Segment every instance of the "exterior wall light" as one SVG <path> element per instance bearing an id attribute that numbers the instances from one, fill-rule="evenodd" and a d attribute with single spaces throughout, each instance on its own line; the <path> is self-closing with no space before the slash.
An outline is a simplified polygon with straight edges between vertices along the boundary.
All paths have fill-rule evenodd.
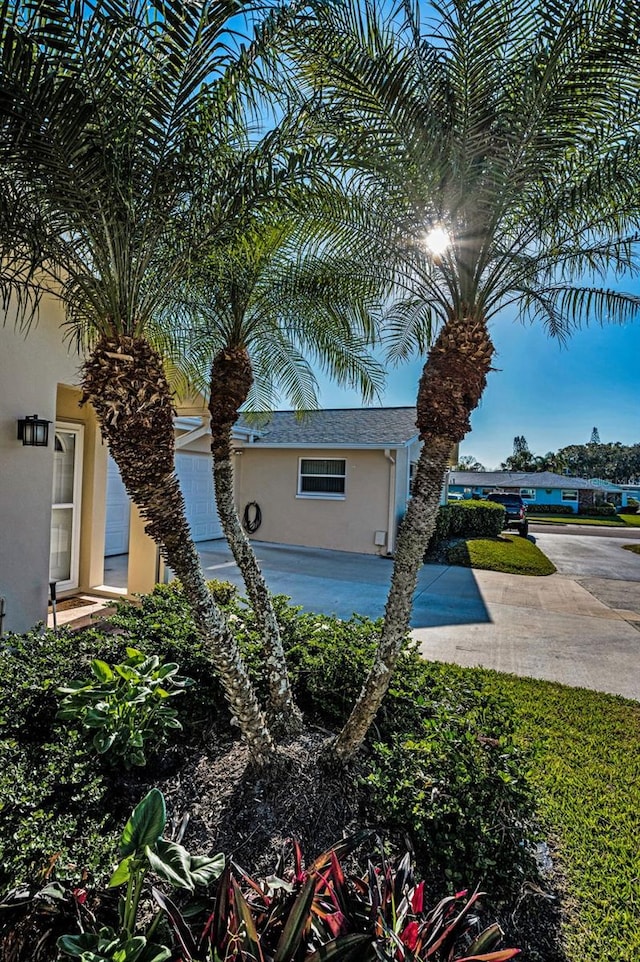
<path id="1" fill-rule="evenodd" d="M 40 419 L 38 415 L 31 416 L 26 416 L 22 419 L 18 419 L 17 439 L 22 442 L 23 446 L 48 446 L 50 420 Z"/>

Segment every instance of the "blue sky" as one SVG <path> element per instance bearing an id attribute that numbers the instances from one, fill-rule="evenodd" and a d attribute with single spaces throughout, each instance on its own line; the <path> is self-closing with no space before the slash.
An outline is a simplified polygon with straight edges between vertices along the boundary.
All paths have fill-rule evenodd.
<path id="1" fill-rule="evenodd" d="M 496 467 L 511 453 L 514 435 L 524 435 L 534 453 L 542 454 L 570 444 L 589 442 L 593 426 L 598 426 L 601 442 L 619 441 L 625 444 L 640 443 L 640 321 L 622 327 L 592 325 L 576 332 L 564 345 L 550 338 L 540 326 L 524 326 L 503 316 L 493 321 L 492 336 L 497 353 L 493 365 L 498 369 L 490 374 L 482 402 L 472 416 L 472 430 L 461 445 L 461 454 L 471 454 L 488 468 Z M 414 362 L 390 371 L 383 401 L 385 405 L 412 405 L 415 400 L 421 364 Z M 323 380 L 321 402 L 322 407 L 350 407 L 361 405 L 357 394 L 341 391 Z"/>

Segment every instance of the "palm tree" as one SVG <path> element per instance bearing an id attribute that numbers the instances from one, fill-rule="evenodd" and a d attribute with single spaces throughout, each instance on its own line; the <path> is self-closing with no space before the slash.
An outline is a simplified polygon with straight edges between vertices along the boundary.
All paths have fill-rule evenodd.
<path id="1" fill-rule="evenodd" d="M 394 569 L 378 653 L 361 695 L 335 746 L 338 757 L 346 759 L 360 746 L 387 688 L 407 631 L 417 575 L 434 523 L 444 474 L 454 448 L 470 428 L 469 416 L 481 399 L 494 356 L 489 323 L 514 304 L 523 318 L 542 322 L 559 337 L 590 319 L 623 321 L 638 313 L 639 297 L 606 288 L 607 273 L 637 272 L 639 180 L 637 111 L 640 13 L 632 0 L 446 0 L 423 13 L 418 4 L 402 0 L 391 8 L 372 1 L 317 5 L 316 19 L 291 39 L 290 54 L 299 64 L 298 84 L 326 104 L 325 129 L 340 145 L 343 164 L 354 170 L 371 208 L 361 231 L 363 244 L 375 236 L 394 253 L 394 265 L 407 295 L 391 314 L 396 354 L 401 357 L 430 343 L 417 394 L 417 424 L 423 444 L 406 513 L 398 534 Z"/>
<path id="2" fill-rule="evenodd" d="M 82 376 L 83 402 L 91 402 L 127 490 L 145 518 L 148 531 L 179 578 L 190 601 L 194 619 L 219 674 L 233 714 L 257 762 L 264 762 L 273 752 L 273 741 L 230 630 L 208 591 L 184 513 L 184 504 L 174 469 L 174 401 L 159 352 L 152 343 L 157 317 L 171 305 L 176 289 L 196 257 L 241 217 L 248 196 L 255 202 L 257 152 L 230 149 L 246 139 L 232 102 L 237 89 L 237 59 L 253 60 L 259 45 L 241 53 L 229 20 L 246 9 L 244 0 L 192 4 L 178 0 L 115 0 L 106 7 L 65 0 L 29 4 L 16 0 L 0 10 L 0 157 L 3 181 L 17 202 L 0 204 L 2 220 L 11 223 L 11 247 L 19 254 L 3 261 L 2 290 L 23 293 L 24 319 L 32 317 L 39 289 L 50 289 L 62 299 L 71 331 L 89 348 Z M 272 159 L 264 157 L 266 170 L 273 171 Z"/>
<path id="3" fill-rule="evenodd" d="M 236 238 L 213 253 L 189 279 L 191 307 L 199 316 L 190 334 L 187 367 L 190 381 L 209 396 L 214 482 L 217 507 L 223 530 L 242 575 L 262 635 L 270 697 L 270 724 L 272 731 L 291 732 L 300 722 L 293 700 L 277 618 L 264 577 L 235 508 L 232 431 L 246 405 L 257 411 L 269 409 L 279 391 L 300 412 L 318 407 L 317 380 L 310 359 L 339 383 L 357 387 L 365 400 L 372 400 L 381 386 L 384 371 L 367 353 L 367 345 L 374 336 L 373 318 L 381 282 L 355 257 L 331 257 L 328 238 L 312 238 L 305 228 L 303 215 L 280 203 L 267 210 L 256 212 Z M 185 366 L 185 358 L 176 358 L 177 366 Z"/>

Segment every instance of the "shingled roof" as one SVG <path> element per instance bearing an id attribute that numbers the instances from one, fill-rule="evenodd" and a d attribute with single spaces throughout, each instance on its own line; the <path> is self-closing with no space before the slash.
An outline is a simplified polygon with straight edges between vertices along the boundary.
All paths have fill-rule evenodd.
<path id="1" fill-rule="evenodd" d="M 374 446 L 381 447 L 405 445 L 417 439 L 416 407 L 390 407 L 386 408 L 364 408 L 330 409 L 303 412 L 303 416 L 292 411 L 277 411 L 265 416 L 266 420 L 260 419 L 252 429 L 254 435 L 250 443 L 257 446 L 296 446 L 303 447 L 311 445 L 341 447 Z M 244 422 L 243 428 L 250 427 Z"/>
<path id="2" fill-rule="evenodd" d="M 460 485 L 472 487 L 495 488 L 511 488 L 518 487 L 541 488 L 582 489 L 595 490 L 598 486 L 582 478 L 560 475 L 549 471 L 539 472 L 480 471 L 468 472 L 452 470 L 449 475 L 448 481 L 449 485 Z"/>

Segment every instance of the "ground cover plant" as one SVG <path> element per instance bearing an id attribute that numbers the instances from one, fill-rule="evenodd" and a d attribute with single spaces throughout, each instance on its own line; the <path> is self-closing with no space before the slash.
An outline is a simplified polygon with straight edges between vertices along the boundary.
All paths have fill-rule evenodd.
<path id="1" fill-rule="evenodd" d="M 640 545 L 635 544 L 637 545 L 624 545 L 622 546 L 624 550 L 630 551 L 637 554 L 640 554 Z"/>
<path id="2" fill-rule="evenodd" d="M 448 545 L 445 551 L 445 557 L 448 564 L 523 575 L 542 576 L 554 573 L 556 568 L 543 552 L 531 541 L 522 537 L 505 533 L 495 538 L 465 538 Z"/>
<path id="3" fill-rule="evenodd" d="M 146 655 L 134 648 L 127 647 L 127 658 L 121 663 L 111 666 L 101 659 L 92 659 L 90 666 L 93 677 L 68 683 L 57 690 L 63 698 L 56 717 L 91 734 L 93 746 L 99 754 L 105 755 L 129 768 L 133 765 L 144 766 L 146 762 L 145 743 L 150 742 L 157 746 L 164 741 L 169 730 L 182 728 L 175 709 L 167 702 L 193 684 L 193 680 L 178 675 L 178 665 L 174 663 L 161 664 L 159 657 L 154 654 Z"/>

